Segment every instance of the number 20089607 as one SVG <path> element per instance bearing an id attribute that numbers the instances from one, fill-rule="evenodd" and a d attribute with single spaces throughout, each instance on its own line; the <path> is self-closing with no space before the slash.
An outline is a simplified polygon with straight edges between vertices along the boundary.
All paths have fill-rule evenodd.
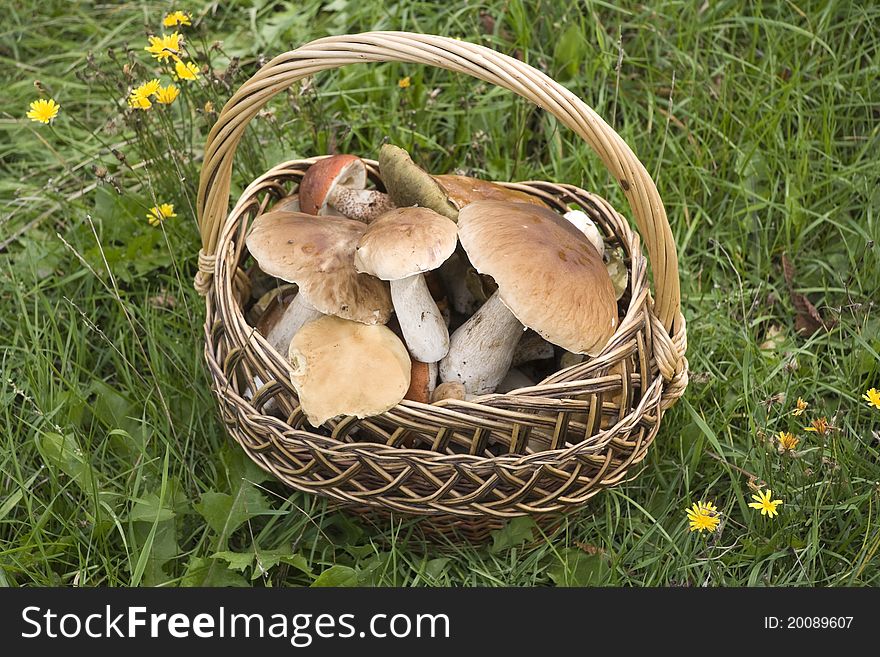
<path id="1" fill-rule="evenodd" d="M 764 628 L 769 629 L 850 629 L 854 616 L 825 617 L 813 616 L 794 616 L 784 617 L 766 616 L 764 619 Z"/>

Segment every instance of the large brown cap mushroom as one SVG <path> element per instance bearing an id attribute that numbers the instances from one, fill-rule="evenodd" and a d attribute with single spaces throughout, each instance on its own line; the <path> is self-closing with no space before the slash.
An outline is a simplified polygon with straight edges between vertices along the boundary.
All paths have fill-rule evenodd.
<path id="1" fill-rule="evenodd" d="M 355 265 L 358 270 L 389 281 L 394 308 L 407 345 L 415 359 L 428 363 L 438 362 L 448 352 L 449 338 L 445 320 L 431 296 L 422 274 L 437 268 L 454 252 L 457 242 L 457 229 L 455 223 L 427 208 L 411 207 L 392 210 L 380 217 L 368 227 L 359 241 L 355 257 Z"/>
<path id="2" fill-rule="evenodd" d="M 330 316 L 324 316 L 305 325 L 294 337 L 290 345 L 288 356 L 291 364 L 291 377 L 303 410 L 310 424 L 316 427 L 337 416 L 354 416 L 361 418 L 384 413 L 402 400 L 410 385 L 411 361 L 404 345 L 387 326 L 367 325 Z"/>
<path id="3" fill-rule="evenodd" d="M 497 201 L 477 201 L 463 208 L 459 217 L 459 240 L 478 272 L 492 276 L 499 290 L 451 336 L 449 352 L 439 365 L 442 381 L 462 381 L 469 394 L 482 394 L 494 390 L 510 367 L 515 349 L 525 327 L 531 328 L 548 341 L 576 353 L 598 354 L 617 328 L 617 308 L 613 286 L 600 256 L 584 234 L 562 217 L 550 210 L 526 204 Z"/>
<path id="4" fill-rule="evenodd" d="M 615 293 L 607 271 L 595 248 L 586 236 L 553 211 L 537 207 L 494 201 L 479 201 L 466 206 L 460 214 L 459 235 L 462 245 L 477 270 L 493 277 L 499 287 L 500 299 L 523 324 L 533 329 L 550 342 L 575 353 L 597 354 L 614 333 L 618 321 Z"/>
<path id="5" fill-rule="evenodd" d="M 287 312 L 299 312 L 295 309 L 300 305 L 312 310 L 312 315 L 301 322 L 297 328 L 314 317 L 316 313 L 328 314 L 367 324 L 387 323 L 393 309 L 387 284 L 371 276 L 357 272 L 354 266 L 354 255 L 357 243 L 366 229 L 366 224 L 339 217 L 327 217 L 319 222 L 307 214 L 286 212 L 270 212 L 256 219 L 246 239 L 248 249 L 266 273 L 299 286 L 299 292 Z"/>
<path id="6" fill-rule="evenodd" d="M 548 206 L 536 196 L 492 182 L 460 175 L 444 174 L 442 175 L 432 176 L 446 193 L 448 198 L 459 210 L 472 202 L 483 200 L 498 200 L 536 205 L 542 207 Z"/>
<path id="7" fill-rule="evenodd" d="M 358 156 L 342 154 L 324 158 L 311 165 L 304 175 L 299 187 L 299 202 L 302 212 L 313 215 L 323 215 L 332 214 L 330 208 L 334 209 L 344 216 L 361 221 L 368 222 L 394 206 L 387 195 L 377 190 L 366 190 L 367 173 L 365 164 Z"/>

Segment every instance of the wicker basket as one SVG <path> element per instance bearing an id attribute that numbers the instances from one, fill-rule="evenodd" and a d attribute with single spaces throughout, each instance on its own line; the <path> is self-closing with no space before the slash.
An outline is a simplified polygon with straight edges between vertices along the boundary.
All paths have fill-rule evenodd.
<path id="1" fill-rule="evenodd" d="M 665 211 L 653 181 L 627 145 L 595 112 L 562 86 L 525 63 L 480 46 L 448 38 L 399 32 L 377 32 L 319 39 L 273 59 L 237 91 L 223 109 L 208 138 L 198 194 L 198 219 L 203 242 L 195 286 L 206 297 L 205 354 L 226 429 L 257 464 L 294 489 L 324 496 L 352 510 L 369 513 L 427 516 L 418 527 L 443 534 L 454 527 L 460 537 L 478 542 L 511 517 L 529 514 L 541 519 L 555 518 L 580 507 L 601 489 L 622 482 L 643 459 L 657 433 L 662 415 L 682 394 L 687 384 L 686 333 L 680 306 L 677 254 Z M 657 298 L 650 296 L 646 259 L 626 220 L 601 198 L 571 185 L 532 181 L 506 185 L 537 196 L 563 213 L 576 204 L 603 230 L 607 241 L 622 247 L 629 270 L 628 289 L 619 303 L 620 327 L 599 356 L 550 375 L 536 386 L 504 394 L 490 394 L 471 401 L 446 400 L 430 405 L 405 400 L 385 414 L 364 419 L 341 418 L 316 431 L 305 422 L 284 359 L 246 320 L 242 302 L 248 297 L 247 254 L 244 239 L 250 221 L 277 199 L 292 192 L 314 158 L 281 163 L 252 183 L 228 214 L 233 157 L 246 125 L 274 95 L 306 76 L 352 63 L 390 61 L 431 65 L 466 74 L 510 90 L 550 112 L 591 146 L 622 186 L 651 261 Z M 367 162 L 372 181 L 382 189 L 375 162 Z M 264 384 L 255 393 L 250 390 L 256 377 Z"/>

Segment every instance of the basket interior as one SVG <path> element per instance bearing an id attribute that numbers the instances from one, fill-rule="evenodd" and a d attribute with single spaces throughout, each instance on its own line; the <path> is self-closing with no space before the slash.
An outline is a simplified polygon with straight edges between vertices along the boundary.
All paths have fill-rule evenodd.
<path id="1" fill-rule="evenodd" d="M 524 514 L 556 513 L 580 504 L 603 488 L 626 479 L 628 470 L 643 459 L 659 427 L 663 382 L 652 352 L 654 326 L 644 258 L 638 237 L 604 199 L 573 186 L 539 182 L 508 185 L 537 196 L 556 210 L 581 209 L 602 229 L 608 246 L 620 248 L 629 273 L 627 288 L 618 304 L 619 327 L 600 355 L 559 370 L 557 348 L 554 358 L 534 365 L 540 383 L 504 394 L 490 394 L 468 401 L 448 400 L 426 404 L 405 400 L 384 414 L 363 419 L 341 416 L 316 429 L 306 422 L 289 377 L 287 359 L 268 344 L 248 317 L 259 286 L 243 239 L 253 219 L 294 190 L 313 158 L 279 164 L 249 186 L 224 224 L 215 267 L 215 289 L 207 298 L 206 355 L 220 409 L 228 430 L 256 463 L 296 489 L 318 493 L 350 506 L 448 517 L 502 519 Z M 381 189 L 375 162 L 367 162 L 372 181 Z"/>

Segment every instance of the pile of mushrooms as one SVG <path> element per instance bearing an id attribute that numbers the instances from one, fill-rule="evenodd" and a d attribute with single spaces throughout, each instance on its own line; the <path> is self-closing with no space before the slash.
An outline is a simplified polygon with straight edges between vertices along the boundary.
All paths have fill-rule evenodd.
<path id="1" fill-rule="evenodd" d="M 627 284 L 626 266 L 605 244 L 601 232 L 582 211 L 556 212 L 535 196 L 486 181 L 455 175 L 431 175 L 414 163 L 407 152 L 387 143 L 379 153 L 379 170 L 384 190 L 369 187 L 366 164 L 355 155 L 335 155 L 319 160 L 306 171 L 295 194 L 281 199 L 254 220 L 245 243 L 267 285 L 263 284 L 247 316 L 257 330 L 289 363 L 291 380 L 308 423 L 316 427 L 341 416 L 367 417 L 385 412 L 405 399 L 424 404 L 528 388 L 563 364 L 599 354 L 618 326 L 618 302 Z"/>

